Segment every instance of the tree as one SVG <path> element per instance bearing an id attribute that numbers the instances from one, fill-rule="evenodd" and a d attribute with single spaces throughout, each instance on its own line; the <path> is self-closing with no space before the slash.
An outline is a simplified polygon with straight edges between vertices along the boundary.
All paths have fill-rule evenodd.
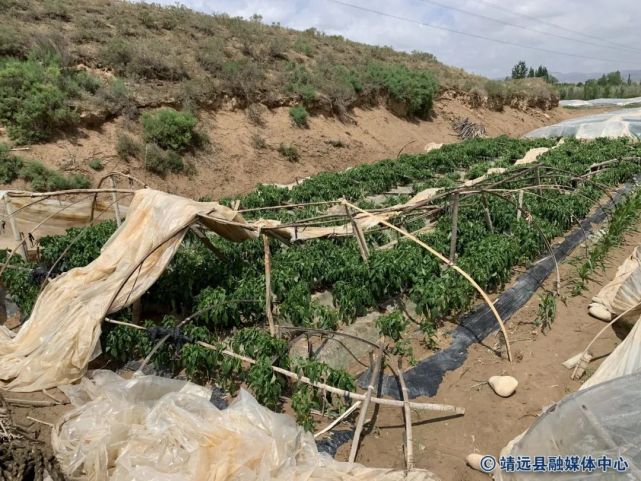
<path id="1" fill-rule="evenodd" d="M 521 79 L 526 78 L 528 71 L 525 61 L 520 60 L 513 68 L 512 71 L 512 78 L 515 79 Z"/>
<path id="2" fill-rule="evenodd" d="M 528 73 L 528 78 L 532 78 L 535 77 L 535 72 L 533 68 L 531 66 Z"/>
<path id="3" fill-rule="evenodd" d="M 631 78 L 631 74 L 628 74 L 627 84 L 629 87 L 632 83 Z"/>

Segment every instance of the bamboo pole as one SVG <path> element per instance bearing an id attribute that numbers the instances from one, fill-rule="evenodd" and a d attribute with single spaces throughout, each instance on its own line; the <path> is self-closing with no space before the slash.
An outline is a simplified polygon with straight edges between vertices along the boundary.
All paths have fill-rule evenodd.
<path id="1" fill-rule="evenodd" d="M 506 348 L 508 359 L 511 363 L 512 359 L 511 349 L 507 332 L 504 322 L 487 294 L 469 274 L 445 257 L 440 253 L 413 235 L 402 229 L 382 219 L 378 219 L 379 223 L 388 227 L 396 231 L 415 242 L 447 265 L 451 267 L 464 277 L 477 291 L 483 299 L 495 317 L 500 327 L 506 342 Z M 346 201 L 343 201 L 352 208 L 371 217 L 375 217 L 370 213 L 351 204 Z"/>
<path id="2" fill-rule="evenodd" d="M 18 230 L 16 221 L 14 216 L 15 212 L 12 212 L 12 205 L 9 197 L 5 194 L 4 198 L 6 215 L 8 216 L 11 229 L 15 241 L 19 243 L 17 247 L 19 255 L 25 260 L 27 259 L 27 252 L 26 245 L 23 238 Z"/>
<path id="3" fill-rule="evenodd" d="M 320 437 L 322 435 L 331 430 L 340 423 L 346 418 L 350 415 L 361 405 L 361 401 L 357 401 L 349 408 L 342 414 L 323 429 L 314 434 L 314 438 Z"/>
<path id="4" fill-rule="evenodd" d="M 297 382 L 300 382 L 336 395 L 350 399 L 354 401 L 364 401 L 366 396 L 361 394 L 345 390 L 319 382 L 313 381 L 309 378 L 276 366 L 271 366 L 271 370 Z M 448 412 L 461 415 L 465 414 L 465 409 L 460 407 L 444 404 L 409 402 L 410 409 L 442 412 Z M 246 356 L 238 354 L 228 349 L 220 349 L 215 346 L 202 341 L 197 341 L 195 344 L 218 352 L 226 356 L 231 357 L 250 364 L 256 364 L 257 361 Z M 378 398 L 372 396 L 369 402 L 385 406 L 401 408 L 405 405 L 402 401 L 391 399 Z M 110 319 L 104 319 L 108 322 L 140 330 L 147 330 L 144 327 L 122 321 L 118 321 Z"/>
<path id="5" fill-rule="evenodd" d="M 518 193 L 518 204 L 516 217 L 517 221 L 521 218 L 523 205 L 524 199 L 524 192 L 521 188 Z"/>
<path id="6" fill-rule="evenodd" d="M 378 382 L 379 374 L 381 370 L 382 363 L 384 356 L 384 352 L 382 344 L 379 347 L 376 360 L 371 373 L 366 395 L 359 412 L 359 417 L 356 426 L 355 432 L 352 441 L 350 453 L 348 462 L 353 463 L 355 460 L 360 442 L 360 439 L 368 409 L 375 387 Z"/>
<path id="7" fill-rule="evenodd" d="M 116 189 L 102 188 L 100 189 L 72 189 L 59 191 L 45 192 L 41 193 L 37 192 L 21 191 L 8 191 L 8 194 L 12 197 L 23 197 L 32 198 L 56 196 L 97 193 L 109 193 L 114 192 L 124 194 L 134 194 L 136 191 L 129 189 Z"/>
<path id="8" fill-rule="evenodd" d="M 271 274 L 271 255 L 268 236 L 263 235 L 263 242 L 265 262 L 265 311 L 268 322 L 271 337 L 272 336 L 277 336 L 277 331 L 274 322 L 272 310 Z"/>
<path id="9" fill-rule="evenodd" d="M 122 221 L 121 220 L 121 216 L 118 201 L 117 193 L 114 191 L 112 191 L 112 198 L 114 209 L 114 211 L 116 222 L 117 227 L 120 227 Z M 111 187 L 116 190 L 116 183 L 112 175 L 109 179 L 110 179 Z"/>
<path id="10" fill-rule="evenodd" d="M 456 261 L 457 234 L 458 228 L 458 221 L 459 199 L 459 193 L 455 192 L 453 195 L 452 204 L 452 220 L 451 222 L 452 226 L 451 230 L 450 249 L 449 259 L 451 263 L 455 263 Z"/>
<path id="11" fill-rule="evenodd" d="M 361 230 L 353 216 L 350 210 L 349 206 L 345 205 L 345 210 L 347 215 L 350 220 L 354 234 L 357 240 L 361 256 L 366 263 L 369 257 L 369 251 L 363 234 Z"/>
<path id="12" fill-rule="evenodd" d="M 215 246 L 207 236 L 201 229 L 196 226 L 192 224 L 191 229 L 199 240 L 222 262 L 228 262 L 229 260 L 221 250 Z"/>
<path id="13" fill-rule="evenodd" d="M 492 220 L 491 215 L 488 204 L 487 199 L 484 193 L 481 194 L 481 199 L 483 204 L 483 208 L 485 215 L 487 224 L 490 231 L 490 232 L 494 232 L 494 229 Z"/>
<path id="14" fill-rule="evenodd" d="M 406 443 L 405 449 L 406 459 L 406 467 L 407 471 L 413 470 L 415 465 L 414 461 L 413 446 L 413 439 L 412 426 L 411 411 L 408 404 L 409 398 L 409 392 L 403 375 L 402 358 L 398 358 L 398 377 L 404 404 L 403 408 L 404 412 Z"/>

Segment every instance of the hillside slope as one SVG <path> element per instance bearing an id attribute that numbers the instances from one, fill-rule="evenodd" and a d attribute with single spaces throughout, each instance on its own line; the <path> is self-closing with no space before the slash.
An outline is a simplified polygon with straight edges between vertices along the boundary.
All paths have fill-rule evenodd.
<path id="1" fill-rule="evenodd" d="M 421 151 L 428 142 L 450 142 L 456 140 L 450 124 L 456 117 L 469 117 L 483 123 L 491 136 L 506 133 L 518 136 L 551 120 L 542 113 L 558 104 L 557 93 L 540 79 L 501 82 L 488 80 L 442 64 L 429 53 L 401 53 L 388 48 L 360 44 L 311 29 L 301 32 L 274 25 L 267 26 L 257 17 L 247 20 L 220 15 L 205 15 L 180 7 L 164 7 L 113 0 L 39 1 L 0 0 L 0 143 L 29 146 L 20 159 L 0 154 L 4 169 L 0 181 L 39 190 L 88 185 L 102 176 L 102 171 L 126 170 L 159 188 L 193 196 L 217 196 L 246 191 L 259 182 L 287 182 L 323 170 L 335 170 L 396 155 L 403 146 L 406 152 Z M 548 115 L 559 121 L 566 113 Z M 155 118 L 159 108 L 165 119 Z"/>
<path id="2" fill-rule="evenodd" d="M 456 118 L 467 117 L 472 121 L 482 123 L 490 136 L 505 134 L 518 137 L 538 127 L 555 123 L 569 117 L 586 114 L 577 110 L 556 108 L 545 112 L 538 109 L 521 110 L 507 107 L 501 113 L 483 108 L 471 108 L 462 97 L 454 98 L 446 94 L 435 103 L 434 119 L 409 121 L 394 115 L 384 108 L 354 109 L 353 122 L 344 123 L 332 116 L 315 116 L 309 120 L 309 128 L 302 129 L 292 126 L 286 107 L 264 112 L 264 122 L 260 127 L 253 124 L 243 110 L 224 110 L 202 113 L 200 117 L 202 128 L 212 140 L 211 146 L 189 161 L 195 171 L 190 175 L 170 173 L 162 177 L 146 170 L 142 159 L 131 159 L 124 163 L 116 153 L 117 138 L 124 131 L 138 135 L 140 127 L 123 117 L 107 122 L 99 129 L 82 129 L 75 135 L 48 143 L 30 146 L 30 151 L 20 153 L 39 160 L 50 167 L 67 172 L 81 172 L 91 178 L 94 185 L 107 171 L 118 170 L 134 175 L 154 187 L 195 198 L 207 196 L 214 199 L 251 190 L 258 183 L 291 183 L 301 178 L 323 171 L 338 171 L 357 165 L 397 156 L 399 152 L 414 153 L 423 151 L 429 143 L 449 143 L 459 141 L 450 122 Z M 281 145 L 295 148 L 300 158 L 293 163 L 279 152 Z M 104 169 L 96 172 L 88 165 L 95 158 L 101 159 Z"/>

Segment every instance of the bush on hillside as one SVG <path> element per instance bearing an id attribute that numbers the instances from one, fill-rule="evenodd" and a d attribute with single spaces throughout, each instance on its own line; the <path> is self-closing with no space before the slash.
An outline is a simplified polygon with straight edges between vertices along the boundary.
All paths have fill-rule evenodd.
<path id="1" fill-rule="evenodd" d="M 371 79 L 374 83 L 385 90 L 391 98 L 407 105 L 408 109 L 408 114 L 422 117 L 428 115 L 432 107 L 434 95 L 438 92 L 438 85 L 431 72 L 424 70 L 411 70 L 402 65 L 371 65 L 368 72 Z"/>
<path id="2" fill-rule="evenodd" d="M 122 133 L 118 135 L 116 143 L 116 151 L 119 157 L 123 160 L 127 160 L 138 157 L 141 151 L 141 146 L 130 136 L 126 134 Z"/>
<path id="3" fill-rule="evenodd" d="M 32 160 L 24 163 L 20 172 L 20 176 L 30 183 L 33 190 L 38 192 L 61 190 L 87 188 L 91 186 L 91 182 L 85 175 L 76 173 L 66 176 L 54 170 L 48 168 L 38 161 Z"/>
<path id="4" fill-rule="evenodd" d="M 85 87 L 86 76 L 83 77 L 82 84 L 75 83 L 77 72 L 64 73 L 57 59 L 53 57 L 46 61 L 38 61 L 32 56 L 25 60 L 8 59 L 0 62 L 0 121 L 5 124 L 9 137 L 19 143 L 25 143 L 47 140 L 57 131 L 76 124 L 79 118 L 69 104 L 69 100 Z"/>
<path id="5" fill-rule="evenodd" d="M 11 155 L 9 147 L 4 144 L 0 144 L 0 183 L 5 184 L 10 183 L 18 177 L 23 164 L 22 158 Z"/>
<path id="6" fill-rule="evenodd" d="M 298 105 L 289 109 L 289 114 L 294 124 L 299 127 L 308 127 L 308 119 L 309 115 L 307 111 L 304 106 Z"/>
<path id="7" fill-rule="evenodd" d="M 152 113 L 146 113 L 142 115 L 142 120 L 144 136 L 145 141 L 155 144 L 163 149 L 168 149 L 176 151 L 183 151 L 194 145 L 198 140 L 198 135 L 194 130 L 198 121 L 196 117 L 190 113 L 186 112 L 179 112 L 172 108 L 164 108 Z"/>
<path id="8" fill-rule="evenodd" d="M 300 155 L 296 147 L 293 145 L 280 144 L 278 151 L 281 155 L 291 162 L 296 162 L 300 159 Z"/>
<path id="9" fill-rule="evenodd" d="M 147 145 L 146 148 L 144 166 L 147 170 L 163 176 L 170 172 L 181 172 L 184 168 L 184 164 L 182 159 L 179 154 L 171 150 L 164 150 L 157 145 L 152 143 Z"/>

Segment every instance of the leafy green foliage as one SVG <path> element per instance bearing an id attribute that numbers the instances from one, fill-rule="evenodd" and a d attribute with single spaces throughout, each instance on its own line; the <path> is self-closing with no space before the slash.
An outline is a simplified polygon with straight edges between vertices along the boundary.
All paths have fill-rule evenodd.
<path id="1" fill-rule="evenodd" d="M 163 149 L 178 151 L 183 151 L 193 146 L 197 136 L 194 130 L 199 120 L 192 114 L 188 112 L 180 112 L 170 108 L 163 108 L 153 113 L 146 112 L 142 117 L 142 122 L 145 141 L 156 144 Z"/>
<path id="2" fill-rule="evenodd" d="M 57 56 L 40 60 L 33 55 L 25 60 L 10 59 L 0 60 L 0 120 L 6 125 L 9 136 L 18 143 L 38 142 L 49 139 L 57 131 L 76 125 L 79 118 L 70 104 L 70 99 L 78 96 L 84 91 L 95 91 L 97 81 L 86 74 L 75 70 L 63 69 Z"/>
<path id="3" fill-rule="evenodd" d="M 14 255 L 11 259 L 9 266 L 16 266 L 17 269 L 8 268 L 3 272 L 1 280 L 3 285 L 11 294 L 13 300 L 19 308 L 23 318 L 24 319 L 28 318 L 35 303 L 40 286 L 31 280 L 30 269 L 34 267 L 31 263 L 23 260 L 20 256 Z M 5 263 L 9 253 L 7 250 L 0 250 L 0 262 Z"/>
<path id="4" fill-rule="evenodd" d="M 300 105 L 299 106 L 291 107 L 289 110 L 289 114 L 294 124 L 299 127 L 308 127 L 308 119 L 309 115 L 307 111 L 304 106 Z"/>
<path id="5" fill-rule="evenodd" d="M 541 326 L 542 331 L 551 329 L 552 324 L 556 318 L 557 312 L 557 304 L 555 293 L 547 292 L 539 297 L 539 303 L 537 315 L 534 322 L 535 326 Z"/>
<path id="6" fill-rule="evenodd" d="M 20 157 L 12 155 L 8 146 L 4 144 L 0 144 L 0 183 L 7 184 L 18 178 L 23 165 L 23 161 Z"/>
<path id="7" fill-rule="evenodd" d="M 126 161 L 130 158 L 135 158 L 140 155 L 142 149 L 139 143 L 136 142 L 132 137 L 126 134 L 122 133 L 118 135 L 116 143 L 116 151 L 118 155 L 121 159 Z"/>
<path id="8" fill-rule="evenodd" d="M 172 150 L 164 150 L 155 144 L 146 144 L 145 153 L 144 168 L 162 176 L 166 175 L 169 172 L 181 172 L 184 168 L 184 163 L 180 155 L 176 152 Z"/>
<path id="9" fill-rule="evenodd" d="M 104 166 L 101 159 L 97 158 L 91 158 L 88 163 L 89 167 L 96 171 L 100 171 L 104 169 Z"/>
<path id="10" fill-rule="evenodd" d="M 47 191 L 88 188 L 91 184 L 90 180 L 83 174 L 76 173 L 65 176 L 56 171 L 48 168 L 38 161 L 32 160 L 24 163 L 20 172 L 20 176 L 29 181 L 33 190 L 42 192 Z"/>
<path id="11" fill-rule="evenodd" d="M 371 65 L 368 72 L 374 83 L 385 89 L 392 99 L 407 104 L 409 115 L 414 115 L 423 117 L 428 115 L 432 107 L 433 99 L 438 90 L 438 85 L 431 72 L 424 70 L 411 70 L 404 66 L 400 65 L 387 66 L 375 64 Z"/>
<path id="12" fill-rule="evenodd" d="M 89 227 L 81 228 L 71 228 L 66 230 L 66 235 L 62 236 L 46 236 L 40 239 L 40 248 L 41 258 L 44 263 L 48 265 L 52 265 L 65 253 L 57 267 L 62 271 L 66 271 L 76 267 L 81 267 L 87 265 L 98 257 L 101 249 L 105 243 L 115 230 L 116 226 L 114 221 L 105 221 Z"/>

